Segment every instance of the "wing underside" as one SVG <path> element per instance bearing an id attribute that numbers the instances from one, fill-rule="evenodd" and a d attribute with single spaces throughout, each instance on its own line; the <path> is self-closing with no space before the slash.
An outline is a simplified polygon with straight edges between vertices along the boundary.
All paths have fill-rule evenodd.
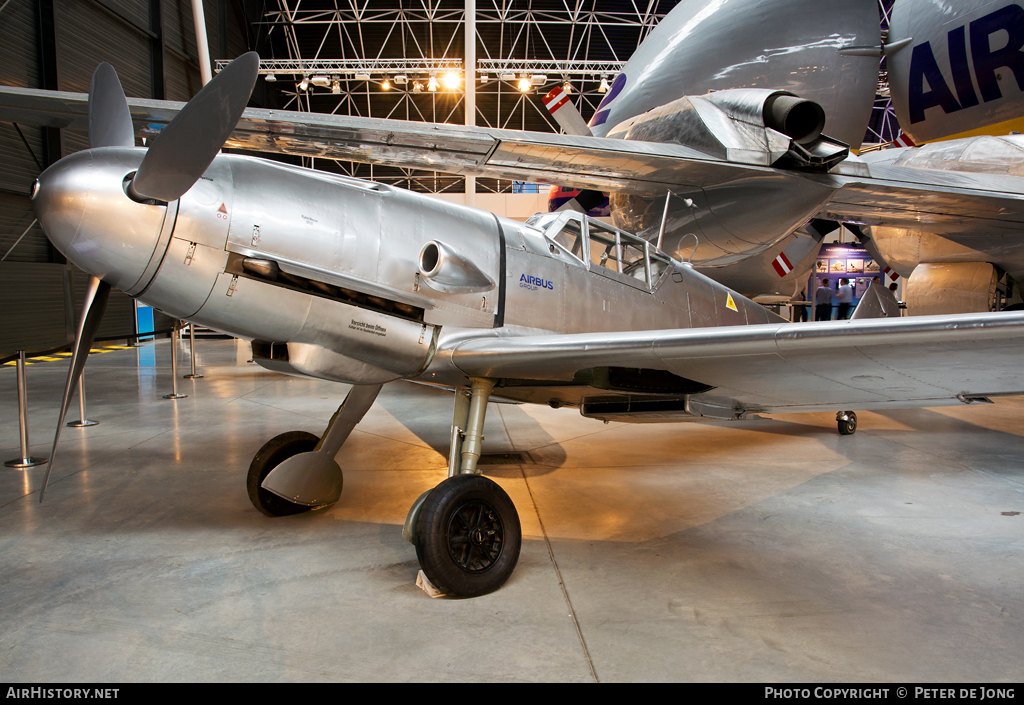
<path id="1" fill-rule="evenodd" d="M 841 321 L 816 324 L 779 324 L 664 331 L 491 338 L 463 342 L 450 351 L 450 363 L 466 375 L 500 379 L 496 394 L 542 402 L 544 393 L 557 400 L 558 389 L 576 391 L 563 399 L 566 403 L 635 402 L 652 411 L 677 409 L 715 418 L 739 418 L 744 414 L 879 409 L 964 403 L 990 396 L 1024 392 L 1024 368 L 1020 363 L 1021 342 L 1024 338 L 1024 313 L 996 313 L 975 315 Z M 667 371 L 672 376 L 665 393 L 656 393 L 656 383 L 635 394 L 624 388 L 579 388 L 580 380 L 609 379 L 607 369 L 631 371 L 623 379 L 642 379 L 641 371 Z M 679 379 L 693 384 L 690 393 L 680 393 Z"/>

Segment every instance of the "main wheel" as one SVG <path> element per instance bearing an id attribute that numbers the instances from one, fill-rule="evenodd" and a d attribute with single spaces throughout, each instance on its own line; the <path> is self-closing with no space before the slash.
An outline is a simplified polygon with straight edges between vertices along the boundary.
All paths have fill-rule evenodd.
<path id="1" fill-rule="evenodd" d="M 847 420 L 837 420 L 838 430 L 841 435 L 851 435 L 857 430 L 857 418 L 855 413 L 851 411 L 846 412 Z"/>
<path id="2" fill-rule="evenodd" d="M 517 512 L 510 498 L 496 483 L 480 475 L 458 475 L 442 482 L 428 494 L 419 511 L 416 528 L 417 554 L 421 568 L 432 584 L 445 594 L 460 597 L 474 597 L 494 591 L 505 583 L 515 568 L 521 548 L 521 527 Z"/>
<path id="3" fill-rule="evenodd" d="M 248 495 L 253 505 L 266 516 L 285 516 L 310 511 L 311 507 L 290 502 L 261 487 L 262 482 L 272 470 L 286 460 L 300 453 L 312 451 L 319 441 L 318 436 L 304 431 L 293 431 L 276 436 L 261 447 L 253 459 L 248 472 L 247 481 Z"/>

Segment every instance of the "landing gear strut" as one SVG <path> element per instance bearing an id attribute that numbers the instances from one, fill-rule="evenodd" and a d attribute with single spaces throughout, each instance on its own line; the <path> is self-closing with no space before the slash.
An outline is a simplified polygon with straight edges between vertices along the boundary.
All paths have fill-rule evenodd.
<path id="1" fill-rule="evenodd" d="M 857 430 L 857 415 L 852 411 L 843 411 L 837 413 L 837 417 L 838 430 L 841 435 L 852 435 Z"/>
<path id="2" fill-rule="evenodd" d="M 421 569 L 431 583 L 444 594 L 459 597 L 474 597 L 494 591 L 505 583 L 515 568 L 521 548 L 521 526 L 517 512 L 510 498 L 496 483 L 480 475 L 477 466 L 481 453 L 482 434 L 487 402 L 494 385 L 492 380 L 472 379 L 471 399 L 461 390 L 456 392 L 449 460 L 449 478 L 419 498 L 410 511 L 403 534 L 415 545 Z"/>
<path id="3" fill-rule="evenodd" d="M 518 561 L 523 536 L 517 511 L 505 491 L 493 481 L 480 475 L 478 470 L 487 404 L 495 384 L 493 380 L 473 378 L 470 393 L 460 389 L 456 394 L 449 459 L 449 478 L 421 496 L 411 508 L 402 534 L 415 545 L 420 566 L 427 579 L 443 594 L 458 597 L 473 597 L 492 592 L 506 583 Z M 354 386 L 331 421 L 322 438 L 299 430 L 283 434 L 266 443 L 252 460 L 247 481 L 249 496 L 254 506 L 268 516 L 290 515 L 333 504 L 340 496 L 343 481 L 341 469 L 333 459 L 349 435 L 373 403 L 382 385 Z"/>

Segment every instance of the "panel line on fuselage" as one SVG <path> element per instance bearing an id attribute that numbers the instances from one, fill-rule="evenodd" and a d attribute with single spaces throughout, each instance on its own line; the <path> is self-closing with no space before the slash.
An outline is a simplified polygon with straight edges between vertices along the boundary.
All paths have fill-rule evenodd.
<path id="1" fill-rule="evenodd" d="M 496 214 L 491 214 L 494 216 L 497 227 L 499 239 L 499 264 L 498 299 L 496 307 L 494 322 L 494 328 L 500 328 L 504 326 L 505 305 L 506 293 L 506 238 L 500 220 Z"/>

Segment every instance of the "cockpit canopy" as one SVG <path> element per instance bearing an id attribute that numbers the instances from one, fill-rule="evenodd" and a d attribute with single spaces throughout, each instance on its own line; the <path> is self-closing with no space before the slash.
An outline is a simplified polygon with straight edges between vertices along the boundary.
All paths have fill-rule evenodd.
<path id="1" fill-rule="evenodd" d="M 528 219 L 526 224 L 540 231 L 561 250 L 578 260 L 591 271 L 649 286 L 654 286 L 671 266 L 671 259 L 646 240 L 613 227 L 595 218 L 573 211 L 539 213 Z"/>

